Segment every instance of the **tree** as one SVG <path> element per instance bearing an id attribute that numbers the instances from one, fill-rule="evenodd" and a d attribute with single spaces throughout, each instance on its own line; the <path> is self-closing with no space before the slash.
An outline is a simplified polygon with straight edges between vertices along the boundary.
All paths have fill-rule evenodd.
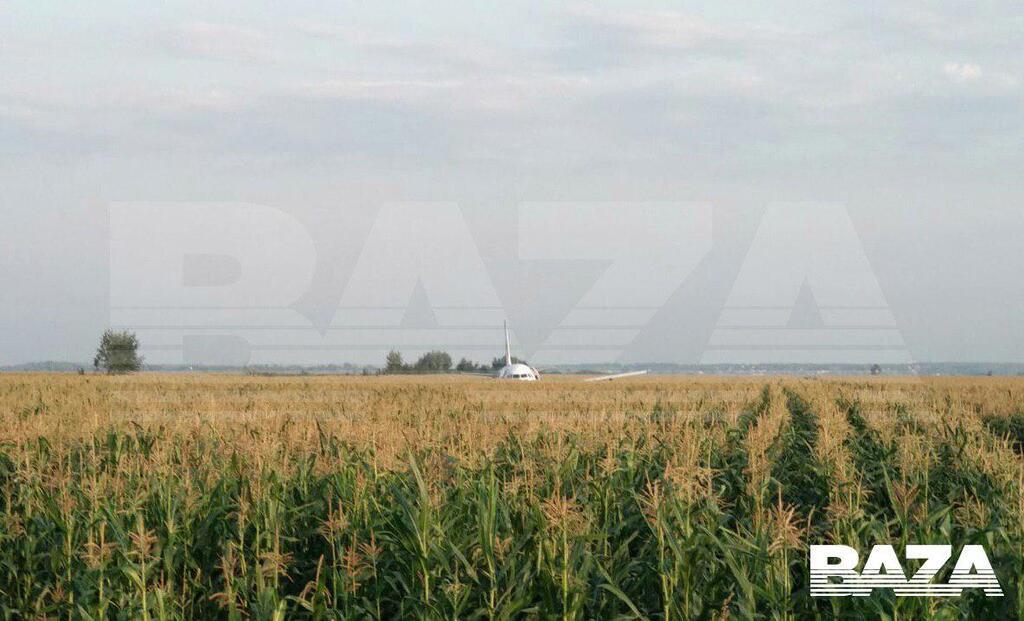
<path id="1" fill-rule="evenodd" d="M 385 372 L 390 374 L 397 373 L 402 373 L 408 370 L 403 361 L 401 353 L 395 350 L 391 350 L 387 355 L 386 360 Z"/>
<path id="2" fill-rule="evenodd" d="M 476 364 L 466 358 L 462 358 L 456 366 L 455 368 L 457 372 L 469 373 L 477 371 L 478 368 Z"/>
<path id="3" fill-rule="evenodd" d="M 441 351 L 431 351 L 424 354 L 416 363 L 414 367 L 417 372 L 424 372 L 437 373 L 450 371 L 452 367 L 452 361 L 451 357 L 447 352 Z"/>
<path id="4" fill-rule="evenodd" d="M 127 331 L 119 332 L 107 329 L 102 335 L 101 342 L 94 359 L 94 367 L 97 371 L 101 369 L 110 374 L 123 374 L 141 370 L 144 359 L 138 355 L 139 341 L 136 335 Z"/>
<path id="5" fill-rule="evenodd" d="M 506 365 L 506 360 L 504 355 L 497 357 L 493 358 L 491 365 L 492 369 L 497 370 L 502 368 Z M 513 355 L 511 359 L 513 364 L 524 364 L 528 365 L 527 361 L 518 358 Z"/>
<path id="6" fill-rule="evenodd" d="M 882 371 L 882 369 L 880 365 L 876 363 L 877 364 L 873 364 L 870 368 L 870 371 L 871 375 L 880 375 Z"/>

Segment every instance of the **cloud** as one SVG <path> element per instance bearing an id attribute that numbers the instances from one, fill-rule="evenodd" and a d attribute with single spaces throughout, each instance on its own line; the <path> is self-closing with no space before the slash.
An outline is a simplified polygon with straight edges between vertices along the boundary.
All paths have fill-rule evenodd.
<path id="1" fill-rule="evenodd" d="M 433 79 L 370 79 L 358 78 L 328 79 L 303 83 L 285 94 L 302 99 L 393 104 L 440 112 L 472 112 L 509 117 L 531 112 L 539 106 L 552 104 L 557 101 L 573 101 L 595 91 L 588 78 L 569 74 L 538 72 L 540 73 L 502 74 Z"/>
<path id="2" fill-rule="evenodd" d="M 588 24 L 619 30 L 632 36 L 636 41 L 652 47 L 691 47 L 707 41 L 716 40 L 735 40 L 734 34 L 699 17 L 675 11 L 611 11 L 588 6 L 580 6 L 567 11 L 572 16 Z"/>
<path id="3" fill-rule="evenodd" d="M 173 53 L 200 58 L 246 62 L 262 62 L 272 59 L 274 54 L 270 44 L 270 38 L 262 31 L 242 26 L 201 22 L 192 22 L 182 26 L 171 32 L 167 40 L 168 47 Z"/>
<path id="4" fill-rule="evenodd" d="M 512 47 L 503 42 L 451 34 L 428 38 L 421 36 L 397 36 L 387 32 L 302 20 L 295 20 L 289 23 L 289 32 L 302 36 L 332 42 L 349 53 L 372 60 L 379 69 L 395 68 L 408 74 L 457 77 L 482 76 L 544 69 L 542 60 L 528 49 Z"/>
<path id="5" fill-rule="evenodd" d="M 899 38 L 901 42 L 917 45 L 955 46 L 959 49 L 969 49 L 973 51 L 1019 49 L 1021 29 L 1024 25 L 1024 17 L 999 11 L 995 5 L 984 8 L 969 4 L 942 7 L 935 3 L 914 4 L 910 3 L 892 3 L 886 10 L 886 20 L 875 19 L 861 22 L 877 36 L 880 31 Z"/>
<path id="6" fill-rule="evenodd" d="M 7 103 L 0 101 L 0 117 L 10 121 L 30 122 L 35 121 L 41 117 L 40 111 L 33 107 L 19 103 Z"/>
<path id="7" fill-rule="evenodd" d="M 764 24 L 747 24 L 714 22 L 695 14 L 670 10 L 611 10 L 582 5 L 568 9 L 565 13 L 572 22 L 589 30 L 590 34 L 604 34 L 617 38 L 623 46 L 636 50 L 659 51 L 709 49 L 716 49 L 722 52 L 747 49 L 752 45 L 781 41 L 795 33 L 772 25 Z"/>
<path id="8" fill-rule="evenodd" d="M 958 82 L 968 82 L 975 81 L 981 78 L 983 74 L 980 65 L 969 63 L 949 62 L 943 65 L 943 73 L 952 80 Z"/>
<path id="9" fill-rule="evenodd" d="M 27 96 L 0 90 L 0 120 L 25 127 L 111 134 L 128 143 L 185 145 L 200 143 L 214 152 L 217 147 L 301 151 L 304 143 L 385 155 L 403 141 L 364 138 L 380 125 L 388 137 L 412 136 L 425 154 L 436 143 L 438 153 L 479 152 L 482 134 L 490 137 L 489 150 L 558 158 L 559 154 L 598 153 L 634 158 L 628 151 L 658 159 L 664 152 L 756 141 L 761 152 L 826 136 L 836 145 L 881 125 L 878 112 L 906 107 L 924 111 L 917 123 L 937 126 L 941 111 L 926 107 L 926 98 L 938 97 L 963 117 L 980 97 L 1002 98 L 993 104 L 1019 108 L 1019 62 L 1016 57 L 957 47 L 931 38 L 953 17 L 942 13 L 897 15 L 887 32 L 884 18 L 866 24 L 830 15 L 757 17 L 733 12 L 578 7 L 525 15 L 523 36 L 508 37 L 488 28 L 445 22 L 422 28 L 402 21 L 289 17 L 254 28 L 255 22 L 191 21 L 183 15 L 158 29 L 158 58 L 123 56 L 95 70 L 88 80 L 42 80 L 46 72 L 16 71 L 12 83 L 36 84 L 59 93 Z M 31 46 L 44 68 L 51 61 Z M 243 141 L 231 127 L 250 131 Z M 194 59 L 183 73 L 180 58 Z"/>
<path id="10" fill-rule="evenodd" d="M 989 96 L 1014 96 L 1018 93 L 1021 81 L 1017 75 L 999 68 L 984 71 L 979 64 L 962 62 L 946 62 L 942 68 L 942 73 L 948 80 L 958 84 L 970 84 L 975 85 L 973 92 L 977 94 Z"/>
<path id="11" fill-rule="evenodd" d="M 455 80 L 417 80 L 401 79 L 383 80 L 361 79 L 329 79 L 303 84 L 297 90 L 297 95 L 318 99 L 397 101 L 412 103 L 420 101 L 439 93 L 449 93 L 462 84 Z"/>

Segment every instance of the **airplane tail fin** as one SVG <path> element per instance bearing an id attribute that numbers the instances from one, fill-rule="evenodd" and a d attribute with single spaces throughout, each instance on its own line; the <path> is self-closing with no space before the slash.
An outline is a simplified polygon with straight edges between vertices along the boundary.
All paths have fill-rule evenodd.
<path id="1" fill-rule="evenodd" d="M 505 357 L 507 366 L 512 364 L 512 358 L 511 353 L 510 340 L 507 323 L 507 319 L 504 323 L 505 336 L 506 344 L 506 355 Z"/>

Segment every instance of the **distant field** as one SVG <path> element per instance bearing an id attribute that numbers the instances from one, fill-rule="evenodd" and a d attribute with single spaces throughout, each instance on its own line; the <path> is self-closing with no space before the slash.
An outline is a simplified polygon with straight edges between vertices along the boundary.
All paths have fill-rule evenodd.
<path id="1" fill-rule="evenodd" d="M 468 377 L 245 377 L 230 375 L 142 375 L 129 377 L 0 374 L 0 612 L 6 618 L 520 618 L 684 618 L 1022 616 L 1024 607 L 1024 378 L 849 378 L 821 379 L 649 377 L 586 385 L 571 377 L 547 377 L 534 385 Z M 897 599 L 886 589 L 866 598 L 811 599 L 808 592 L 807 545 L 842 542 L 865 551 L 874 543 L 983 543 L 992 561 L 1006 597 Z"/>

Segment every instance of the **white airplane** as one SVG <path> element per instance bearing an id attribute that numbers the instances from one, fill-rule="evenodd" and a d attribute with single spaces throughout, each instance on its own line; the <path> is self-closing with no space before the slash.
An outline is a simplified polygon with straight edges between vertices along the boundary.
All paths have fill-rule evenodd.
<path id="1" fill-rule="evenodd" d="M 501 380 L 537 381 L 541 378 L 538 370 L 526 364 L 513 362 L 507 320 L 504 324 L 506 346 L 505 364 L 494 377 Z M 633 376 L 644 375 L 647 370 L 594 377 L 582 380 L 586 382 L 605 381 Z"/>
<path id="2" fill-rule="evenodd" d="M 536 381 L 540 379 L 540 373 L 535 369 L 526 364 L 518 363 L 514 363 L 512 359 L 509 332 L 506 320 L 504 324 L 506 346 L 505 359 L 505 366 L 500 369 L 495 377 L 499 379 L 526 381 Z"/>

